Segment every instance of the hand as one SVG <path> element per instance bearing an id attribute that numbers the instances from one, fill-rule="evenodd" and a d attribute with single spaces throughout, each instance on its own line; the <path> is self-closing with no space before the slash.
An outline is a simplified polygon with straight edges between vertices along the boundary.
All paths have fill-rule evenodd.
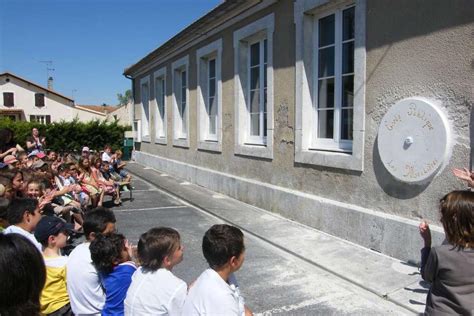
<path id="1" fill-rule="evenodd" d="M 424 241 L 425 247 L 431 247 L 431 234 L 430 230 L 429 225 L 425 220 L 421 220 L 423 221 L 419 224 L 419 230 L 420 234 Z"/>
<path id="2" fill-rule="evenodd" d="M 458 178 L 464 181 L 470 182 L 471 180 L 472 182 L 471 172 L 466 168 L 461 169 L 457 168 L 456 168 L 452 170 L 453 174 Z"/>

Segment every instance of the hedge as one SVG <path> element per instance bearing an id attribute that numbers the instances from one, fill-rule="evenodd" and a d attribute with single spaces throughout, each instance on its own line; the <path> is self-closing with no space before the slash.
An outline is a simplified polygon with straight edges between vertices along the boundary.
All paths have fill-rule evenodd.
<path id="1" fill-rule="evenodd" d="M 112 122 L 95 120 L 87 122 L 81 122 L 77 119 L 70 122 L 61 121 L 45 125 L 37 122 L 15 121 L 6 118 L 0 120 L 0 128 L 9 128 L 14 131 L 15 141 L 26 148 L 26 138 L 31 135 L 31 131 L 34 127 L 38 128 L 40 135 L 46 137 L 47 149 L 49 149 L 61 152 L 68 151 L 80 151 L 84 145 L 92 149 L 97 150 L 103 149 L 106 144 L 110 144 L 113 150 L 121 148 L 123 144 L 124 132 L 131 129 L 131 127 L 119 125 L 117 121 Z"/>

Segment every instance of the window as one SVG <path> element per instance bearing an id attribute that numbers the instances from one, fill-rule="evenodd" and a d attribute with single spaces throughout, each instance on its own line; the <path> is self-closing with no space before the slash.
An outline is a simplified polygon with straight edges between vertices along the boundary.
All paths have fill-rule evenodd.
<path id="1" fill-rule="evenodd" d="M 236 139 L 235 152 L 238 154 L 273 159 L 273 153 L 273 45 L 274 15 L 271 14 L 234 32 L 235 70 L 235 82 L 236 122 Z"/>
<path id="2" fill-rule="evenodd" d="M 267 112 L 266 108 L 267 96 L 267 80 L 266 76 L 267 70 L 267 40 L 263 39 L 254 43 L 249 46 L 249 77 L 248 81 L 249 85 L 248 98 L 247 102 L 250 107 L 249 115 L 250 127 L 250 142 L 255 143 L 265 144 L 266 142 L 267 131 L 266 127 L 267 121 Z"/>
<path id="3" fill-rule="evenodd" d="M 221 127 L 222 123 L 222 92 L 221 69 L 222 40 L 220 39 L 197 50 L 197 71 L 198 75 L 197 90 L 198 126 L 198 148 L 200 149 L 221 152 L 222 148 L 222 131 Z"/>
<path id="4" fill-rule="evenodd" d="M 150 142 L 150 129 L 149 120 L 150 116 L 149 101 L 149 79 L 150 78 L 146 77 L 140 80 L 141 103 L 141 123 L 142 141 Z"/>
<path id="5" fill-rule="evenodd" d="M 316 65 L 314 92 L 314 115 L 315 141 L 313 147 L 318 148 L 325 148 L 329 150 L 352 152 L 353 127 L 354 66 L 354 7 L 343 10 L 339 10 L 332 14 L 315 20 L 316 35 L 314 60 Z"/>
<path id="6" fill-rule="evenodd" d="M 188 129 L 189 113 L 188 104 L 189 100 L 188 83 L 188 56 L 186 56 L 172 64 L 173 84 L 173 144 L 176 146 L 185 147 L 189 147 Z"/>
<path id="7" fill-rule="evenodd" d="M 155 143 L 166 144 L 167 131 L 166 110 L 166 68 L 162 68 L 154 73 L 154 77 L 155 99 L 154 98 L 155 105 L 154 107 L 155 111 Z"/>
<path id="8" fill-rule="evenodd" d="M 295 160 L 299 162 L 353 170 L 363 171 L 363 152 L 365 108 L 365 0 L 337 3 L 330 5 L 324 0 L 297 0 L 295 7 L 295 17 L 297 38 L 296 45 L 296 147 Z"/>
<path id="9" fill-rule="evenodd" d="M 43 124 L 49 124 L 51 123 L 51 119 L 50 115 L 30 115 L 30 122 L 35 122 Z"/>
<path id="10" fill-rule="evenodd" d="M 10 92 L 4 92 L 3 95 L 3 103 L 5 107 L 13 107 L 14 105 L 14 93 Z"/>
<path id="11" fill-rule="evenodd" d="M 44 107 L 45 105 L 45 95 L 42 93 L 36 93 L 35 96 L 35 106 L 38 107 Z"/>

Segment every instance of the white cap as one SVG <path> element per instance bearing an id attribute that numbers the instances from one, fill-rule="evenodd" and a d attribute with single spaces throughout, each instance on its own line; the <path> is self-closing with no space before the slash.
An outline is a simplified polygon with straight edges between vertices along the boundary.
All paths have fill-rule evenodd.
<path id="1" fill-rule="evenodd" d="M 90 151 L 89 147 L 85 146 L 82 148 L 82 152 L 89 152 Z"/>

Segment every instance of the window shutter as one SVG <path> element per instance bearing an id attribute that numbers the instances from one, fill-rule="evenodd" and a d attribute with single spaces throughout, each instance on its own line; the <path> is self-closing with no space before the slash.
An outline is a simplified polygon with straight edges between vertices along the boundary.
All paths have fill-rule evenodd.
<path id="1" fill-rule="evenodd" d="M 35 96 L 35 106 L 38 107 L 43 107 L 45 104 L 44 98 L 44 94 L 40 93 L 36 93 Z"/>
<path id="2" fill-rule="evenodd" d="M 46 115 L 46 124 L 50 124 L 51 122 L 51 116 L 50 115 Z"/>
<path id="3" fill-rule="evenodd" d="M 14 94 L 11 92 L 5 92 L 3 93 L 4 101 L 4 106 L 9 107 L 13 107 L 14 105 Z"/>

